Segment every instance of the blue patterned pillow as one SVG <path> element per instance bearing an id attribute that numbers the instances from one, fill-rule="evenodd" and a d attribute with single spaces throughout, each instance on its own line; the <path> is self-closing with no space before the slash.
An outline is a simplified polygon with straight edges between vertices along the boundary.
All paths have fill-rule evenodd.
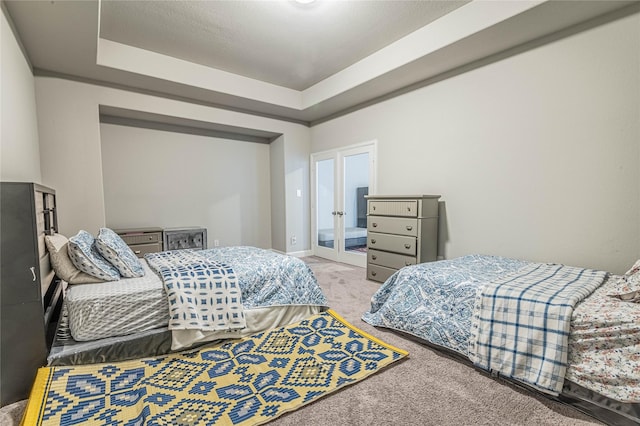
<path id="1" fill-rule="evenodd" d="M 117 233 L 108 228 L 101 228 L 94 244 L 99 253 L 116 268 L 123 277 L 131 278 L 144 276 L 145 272 L 143 267 L 139 260 L 128 245 L 122 239 Z"/>
<path id="2" fill-rule="evenodd" d="M 95 239 L 91 234 L 81 229 L 75 236 L 69 238 L 68 247 L 69 256 L 76 267 L 82 271 L 88 274 L 106 281 L 114 281 L 120 279 L 120 275 L 117 269 L 101 256 L 95 247 L 94 243 Z"/>

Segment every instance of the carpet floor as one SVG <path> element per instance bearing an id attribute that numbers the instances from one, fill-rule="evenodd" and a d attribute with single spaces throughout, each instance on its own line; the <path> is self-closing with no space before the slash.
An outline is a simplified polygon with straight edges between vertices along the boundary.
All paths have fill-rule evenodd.
<path id="1" fill-rule="evenodd" d="M 316 257 L 303 258 L 314 272 L 333 309 L 355 326 L 390 344 L 409 352 L 409 357 L 390 368 L 384 370 L 353 386 L 347 387 L 298 410 L 284 415 L 268 424 L 276 426 L 368 425 L 372 424 L 383 425 L 547 425 L 552 426 L 597 425 L 601 423 L 570 407 L 495 380 L 467 365 L 451 358 L 426 346 L 387 330 L 374 328 L 361 320 L 362 314 L 369 308 L 370 298 L 380 285 L 365 279 L 365 269 L 329 261 Z M 17 425 L 24 408 L 24 401 L 0 409 L 0 425 Z"/>

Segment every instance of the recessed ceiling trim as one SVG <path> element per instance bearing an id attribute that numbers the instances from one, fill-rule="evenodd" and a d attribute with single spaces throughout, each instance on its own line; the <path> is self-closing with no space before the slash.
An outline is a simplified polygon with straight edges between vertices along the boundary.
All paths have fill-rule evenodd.
<path id="1" fill-rule="evenodd" d="M 206 89 L 293 109 L 300 110 L 302 105 L 302 96 L 299 91 L 220 70 L 131 46 L 98 37 L 97 64 L 103 66 Z"/>
<path id="2" fill-rule="evenodd" d="M 463 39 L 531 9 L 547 1 L 540 1 L 482 2 L 474 1 L 470 2 L 378 51 L 326 79 L 303 91 L 303 110 L 313 106 L 428 55 L 438 51 Z"/>
<path id="3" fill-rule="evenodd" d="M 98 37 L 96 25 L 99 15 L 99 1 L 68 2 L 1 0 L 4 14 L 8 11 L 33 65 L 34 75 L 69 79 L 192 103 L 200 105 L 307 125 L 322 122 L 424 85 L 465 69 L 465 64 L 481 64 L 483 59 L 548 35 L 605 14 L 619 18 L 638 13 L 640 1 L 634 0 L 547 1 L 489 27 L 447 45 L 443 38 L 451 38 L 449 33 L 433 34 L 432 44 L 438 41 L 445 46 L 396 68 L 378 59 L 377 65 L 387 65 L 392 70 L 372 78 L 374 67 L 366 61 L 378 58 L 375 54 L 350 68 L 318 83 L 327 85 L 325 93 L 313 94 L 309 88 L 304 95 L 306 99 L 297 99 L 302 92 L 283 90 L 297 100 L 287 103 L 269 91 L 281 93 L 283 86 L 260 85 L 257 89 L 241 91 L 248 80 L 236 79 L 237 85 L 231 90 L 216 82 L 216 78 L 209 74 L 201 78 L 209 81 L 211 89 L 201 87 L 189 81 L 171 81 L 158 71 L 158 77 L 129 70 L 96 65 Z M 458 7 L 458 15 L 475 10 L 488 10 L 499 5 L 509 8 L 520 7 L 519 2 L 474 2 L 469 6 Z M 402 50 L 402 41 L 396 54 L 388 54 L 391 59 L 397 55 L 407 61 L 416 46 L 407 46 L 407 51 Z M 358 85 L 354 86 L 363 75 L 353 71 L 357 66 L 364 75 L 371 68 L 372 72 Z M 433 19 L 427 26 L 441 25 L 449 21 Z M 160 71 L 167 63 L 161 61 L 154 67 Z M 144 51 L 128 50 L 133 56 Z M 281 105 L 294 103 L 296 107 L 292 108 Z M 478 13 L 479 23 L 483 22 L 482 13 Z M 193 66 L 188 60 L 185 67 Z M 203 72 L 213 70 L 205 67 Z M 462 21 L 456 28 L 464 26 Z"/>
<path id="4" fill-rule="evenodd" d="M 170 93 L 127 85 L 104 80 L 100 80 L 74 75 L 56 72 L 44 69 L 34 68 L 33 71 L 34 77 L 41 77 L 56 78 L 105 87 L 137 93 L 189 103 L 229 111 L 256 116 L 303 125 L 309 127 L 310 123 L 306 120 L 292 118 L 285 115 L 281 115 L 266 113 L 252 109 L 239 108 L 229 105 L 201 100 L 191 97 L 181 96 Z"/>
<path id="5" fill-rule="evenodd" d="M 99 115 L 101 123 L 143 128 L 179 133 L 241 141 L 267 144 L 278 138 L 282 134 L 273 132 L 198 120 L 177 117 L 103 105 L 99 105 Z"/>
<path id="6" fill-rule="evenodd" d="M 301 111 L 306 110 L 425 56 L 548 1 L 546 0 L 527 0 L 514 2 L 470 2 L 461 7 L 361 60 L 349 67 L 302 91 L 287 88 L 231 73 L 147 50 L 98 37 L 97 61 L 99 65 L 244 98 Z"/>

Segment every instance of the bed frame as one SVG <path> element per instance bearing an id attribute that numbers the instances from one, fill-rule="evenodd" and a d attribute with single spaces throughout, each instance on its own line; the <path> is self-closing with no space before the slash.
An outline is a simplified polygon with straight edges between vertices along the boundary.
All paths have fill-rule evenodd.
<path id="1" fill-rule="evenodd" d="M 608 425 L 625 426 L 636 426 L 640 424 L 640 403 L 625 403 L 611 399 L 567 380 L 564 383 L 562 393 L 556 397 L 542 392 L 519 381 L 489 372 L 474 365 L 470 359 L 451 349 L 428 342 L 413 335 L 394 329 L 393 332 L 444 355 L 451 359 L 471 367 L 482 374 L 491 377 L 495 380 L 545 398 L 554 401 L 567 405 Z"/>

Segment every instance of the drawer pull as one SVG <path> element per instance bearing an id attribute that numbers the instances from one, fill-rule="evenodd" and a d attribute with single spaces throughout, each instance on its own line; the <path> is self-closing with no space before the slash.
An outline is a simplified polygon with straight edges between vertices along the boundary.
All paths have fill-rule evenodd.
<path id="1" fill-rule="evenodd" d="M 404 246 L 406 249 L 410 249 L 411 248 L 411 244 L 404 244 Z"/>
<path id="2" fill-rule="evenodd" d="M 141 250 L 136 250 L 135 249 L 134 254 L 140 254 L 141 252 Z"/>
<path id="3" fill-rule="evenodd" d="M 371 244 L 375 244 L 376 243 L 376 239 L 371 239 Z"/>
<path id="4" fill-rule="evenodd" d="M 406 261 L 405 264 L 405 266 L 410 266 L 413 264 L 410 262 Z"/>
<path id="5" fill-rule="evenodd" d="M 406 230 L 410 231 L 414 228 L 410 225 L 407 225 L 406 228 Z"/>
<path id="6" fill-rule="evenodd" d="M 375 205 L 371 208 L 374 210 L 376 210 L 376 206 Z"/>
<path id="7" fill-rule="evenodd" d="M 372 276 L 376 276 L 377 274 L 377 272 L 373 271 L 371 273 Z"/>
<path id="8" fill-rule="evenodd" d="M 372 227 L 374 227 L 374 228 L 378 226 L 378 224 L 374 222 L 373 224 L 372 222 Z"/>
<path id="9" fill-rule="evenodd" d="M 372 260 L 376 260 L 377 258 L 377 256 L 376 255 L 372 255 Z"/>
<path id="10" fill-rule="evenodd" d="M 32 282 L 33 281 L 35 282 L 37 279 L 35 272 L 35 267 L 31 267 L 29 268 L 31 272 L 33 277 L 33 278 Z"/>

